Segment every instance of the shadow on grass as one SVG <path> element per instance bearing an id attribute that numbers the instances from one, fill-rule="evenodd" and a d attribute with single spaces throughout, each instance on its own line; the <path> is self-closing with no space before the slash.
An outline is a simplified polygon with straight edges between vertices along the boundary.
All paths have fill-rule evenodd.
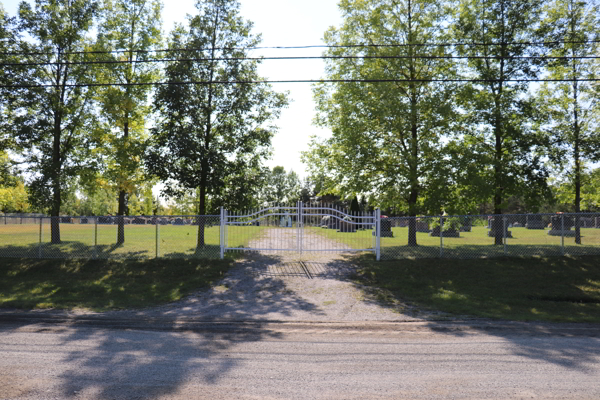
<path id="1" fill-rule="evenodd" d="M 496 258 L 458 261 L 449 259 L 410 259 L 376 262 L 372 255 L 362 255 L 352 259 L 359 267 L 354 281 L 370 286 L 387 294 L 388 298 L 380 296 L 373 301 L 395 302 L 417 306 L 427 310 L 441 311 L 447 315 L 466 319 L 462 324 L 486 334 L 502 337 L 514 344 L 514 354 L 556 364 L 571 369 L 585 369 L 586 365 L 596 362 L 600 354 L 598 343 L 560 341 L 544 338 L 550 334 L 549 323 L 562 322 L 593 323 L 594 325 L 575 325 L 581 328 L 592 326 L 587 330 L 600 335 L 599 325 L 600 321 L 600 256 L 559 257 L 526 257 Z M 506 330 L 495 330 L 499 320 L 511 320 L 528 322 Z M 464 335 L 464 330 L 442 329 L 449 335 Z M 469 324 L 472 317 L 492 319 L 487 325 L 479 321 Z M 523 340 L 524 336 L 540 336 L 540 341 Z M 431 329 L 439 330 L 438 322 L 431 321 Z"/>
<path id="2" fill-rule="evenodd" d="M 531 245 L 507 244 L 506 249 L 504 245 L 482 245 L 456 244 L 454 243 L 449 246 L 447 245 L 442 248 L 440 245 L 396 246 L 381 246 L 381 258 L 384 260 L 426 258 L 453 258 L 460 259 L 479 258 L 502 257 L 540 257 L 563 256 L 563 250 L 560 245 Z M 572 255 L 576 256 L 589 255 L 600 255 L 600 246 L 584 245 L 575 245 L 567 244 L 564 249 L 564 255 Z"/>
<path id="3" fill-rule="evenodd" d="M 90 328 L 73 323 L 60 334 L 60 346 L 68 351 L 58 368 L 64 368 L 59 374 L 61 397 L 67 398 L 85 395 L 100 399 L 129 398 L 155 399 L 181 392 L 183 386 L 192 380 L 203 387 L 203 396 L 211 397 L 208 386 L 215 384 L 242 362 L 238 357 L 228 357 L 238 343 L 259 341 L 281 337 L 264 326 L 272 314 L 290 315 L 299 310 L 317 314 L 322 313 L 314 304 L 307 302 L 295 293 L 286 289 L 281 278 L 263 273 L 271 266 L 281 263 L 281 258 L 274 256 L 251 256 L 236 267 L 237 272 L 228 269 L 233 265 L 232 260 L 212 261 L 162 259 L 131 262 L 60 260 L 26 260 L 26 265 L 19 265 L 19 260 L 14 260 L 10 268 L 2 267 L 2 277 L 13 277 L 23 282 L 17 292 L 30 294 L 35 287 L 43 287 L 45 296 L 57 295 L 61 290 L 67 290 L 80 299 L 79 304 L 84 307 L 95 287 L 104 293 L 96 299 L 114 307 L 124 295 L 127 305 L 138 304 L 150 305 L 154 302 L 168 300 L 175 292 L 181 300 L 177 304 L 160 309 L 142 309 L 103 314 L 127 321 L 155 319 L 161 321 L 160 326 L 149 325 L 151 332 L 144 329 L 140 331 L 107 327 Z M 237 330 L 216 329 L 208 332 L 189 330 L 182 331 L 178 323 L 183 317 L 196 318 L 205 323 L 228 321 L 255 321 Z M 201 280 L 213 286 L 206 297 L 201 292 L 185 297 L 198 289 L 197 277 L 204 275 Z M 34 321 L 0 326 L 6 335 L 34 322 Z M 81 280 L 72 282 L 76 274 L 83 275 Z M 2 279 L 3 284 L 10 288 L 12 282 Z M 145 290 L 136 290 L 135 286 L 144 286 Z"/>
<path id="4" fill-rule="evenodd" d="M 127 244 L 115 244 L 88 245 L 84 243 L 75 241 L 63 241 L 59 244 L 42 243 L 42 247 L 36 244 L 32 244 L 20 246 L 11 245 L 5 246 L 0 246 L 0 258 L 46 258 L 64 259 L 82 258 L 89 259 L 143 259 L 156 258 L 156 248 L 139 249 L 134 246 L 129 247 Z M 216 259 L 220 258 L 220 245 L 206 245 L 198 249 L 192 247 L 185 251 L 168 252 L 158 248 L 159 258 L 187 258 Z"/>

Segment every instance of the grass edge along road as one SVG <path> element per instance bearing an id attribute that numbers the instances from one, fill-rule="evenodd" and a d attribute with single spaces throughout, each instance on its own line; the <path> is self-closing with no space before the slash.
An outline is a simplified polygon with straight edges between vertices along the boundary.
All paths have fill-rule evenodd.
<path id="1" fill-rule="evenodd" d="M 385 302 L 396 300 L 457 315 L 514 320 L 534 320 L 554 322 L 589 322 L 600 323 L 600 256 L 590 256 L 542 258 L 505 258 L 466 260 L 428 259 L 375 262 L 372 254 L 362 254 L 348 259 L 360 266 L 354 280 L 377 288 L 378 300 Z M 110 260 L 0 259 L 0 307 L 26 309 L 42 308 L 106 310 L 144 308 L 176 301 L 195 291 L 215 285 L 235 262 L 231 256 L 224 260 L 172 259 Z"/>
<path id="2" fill-rule="evenodd" d="M 408 301 L 419 306 L 460 316 L 470 316 L 525 321 L 574 322 L 585 322 L 600 323 L 600 256 L 468 259 L 464 260 L 440 259 L 413 259 L 377 262 L 371 254 L 363 254 L 354 259 L 359 268 L 354 278 L 357 282 L 377 288 L 379 301 L 390 302 L 395 300 Z"/>
<path id="3" fill-rule="evenodd" d="M 96 311 L 143 308 L 164 304 L 179 300 L 195 291 L 212 286 L 222 278 L 234 262 L 231 256 L 223 260 L 185 259 L 109 260 L 93 260 L 73 259 L 67 260 L 45 259 L 0 259 L 0 308 L 35 309 L 54 308 L 61 309 L 86 309 Z"/>

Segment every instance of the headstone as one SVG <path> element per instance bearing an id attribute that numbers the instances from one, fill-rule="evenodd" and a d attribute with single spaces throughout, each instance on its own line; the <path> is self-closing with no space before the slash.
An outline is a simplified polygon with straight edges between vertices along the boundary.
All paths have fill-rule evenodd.
<path id="1" fill-rule="evenodd" d="M 440 231 L 442 231 L 443 238 L 444 237 L 460 237 L 460 231 L 456 229 L 453 227 L 451 227 L 446 230 L 441 230 L 439 225 L 436 225 L 431 231 L 429 236 L 440 237 Z"/>
<path id="2" fill-rule="evenodd" d="M 542 220 L 542 215 L 536 214 L 529 214 L 531 215 L 527 215 L 526 222 L 526 228 L 529 229 L 543 229 L 545 228 L 544 224 Z"/>
<path id="3" fill-rule="evenodd" d="M 417 219 L 416 224 L 416 230 L 417 232 L 421 232 L 428 233 L 432 231 L 429 229 L 429 225 L 427 220 L 421 220 Z"/>
<path id="4" fill-rule="evenodd" d="M 158 218 L 158 223 L 161 225 L 167 225 L 171 222 L 166 218 L 160 218 L 159 220 Z"/>
<path id="5" fill-rule="evenodd" d="M 132 220 L 132 224 L 141 225 L 145 225 L 147 223 L 146 218 L 140 217 L 136 217 Z"/>
<path id="6" fill-rule="evenodd" d="M 72 223 L 73 221 L 71 217 L 61 217 L 60 220 L 61 223 Z"/>
<path id="7" fill-rule="evenodd" d="M 98 224 L 112 224 L 113 222 L 113 221 L 112 217 L 108 216 L 102 216 L 98 217 Z"/>
<path id="8" fill-rule="evenodd" d="M 579 217 L 579 227 L 582 228 L 589 228 L 594 226 L 594 223 L 593 218 L 585 217 Z"/>
<path id="9" fill-rule="evenodd" d="M 575 236 L 576 232 L 570 230 L 574 226 L 574 222 L 572 217 L 565 216 L 561 215 L 551 216 L 551 230 L 549 230 L 547 234 L 553 236 L 563 236 L 568 237 Z"/>
<path id="10" fill-rule="evenodd" d="M 511 227 L 514 228 L 518 228 L 523 227 L 521 223 L 517 222 L 515 222 L 511 224 Z"/>
<path id="11" fill-rule="evenodd" d="M 467 216 L 463 216 L 462 219 L 461 224 L 460 231 L 465 232 L 471 232 L 472 228 L 472 222 L 471 217 Z"/>
<path id="12" fill-rule="evenodd" d="M 380 237 L 393 237 L 392 225 L 392 221 L 390 219 L 386 218 L 382 218 L 380 221 Z"/>
<path id="13" fill-rule="evenodd" d="M 172 224 L 175 225 L 185 225 L 185 223 L 183 219 L 181 218 L 176 218 L 173 222 Z"/>
<path id="14" fill-rule="evenodd" d="M 504 222 L 502 218 L 492 218 L 488 220 L 491 227 L 489 231 L 488 232 L 488 236 L 491 237 L 496 237 L 496 229 L 502 232 L 503 226 L 504 226 Z M 501 235 L 501 237 L 512 238 L 512 233 L 508 229 L 508 222 L 505 229 L 505 233 Z"/>
<path id="15" fill-rule="evenodd" d="M 280 220 L 280 227 L 284 227 L 291 228 L 293 224 L 292 223 L 292 219 L 286 211 L 285 216 L 283 216 Z"/>
<path id="16" fill-rule="evenodd" d="M 339 225 L 339 229 L 338 232 L 342 232 L 351 233 L 356 232 L 356 226 L 350 222 L 353 222 L 344 218 L 344 220 L 340 221 Z"/>

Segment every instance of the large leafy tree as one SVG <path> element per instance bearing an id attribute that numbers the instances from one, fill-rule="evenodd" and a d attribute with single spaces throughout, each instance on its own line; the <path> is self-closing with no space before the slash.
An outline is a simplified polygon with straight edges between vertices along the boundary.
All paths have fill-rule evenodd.
<path id="1" fill-rule="evenodd" d="M 547 173 L 542 163 L 542 157 L 535 150 L 542 144 L 534 133 L 530 122 L 535 113 L 531 103 L 525 97 L 529 83 L 511 81 L 517 79 L 530 79 L 538 77 L 540 65 L 526 56 L 536 55 L 539 49 L 531 43 L 537 39 L 536 30 L 541 13 L 541 0 L 520 1 L 502 0 L 461 0 L 453 28 L 458 41 L 466 44 L 458 47 L 459 55 L 469 57 L 465 76 L 482 81 L 470 87 L 462 104 L 469 117 L 471 129 L 464 131 L 465 141 L 477 155 L 482 185 L 478 190 L 493 199 L 494 214 L 501 214 L 510 195 L 528 192 L 525 196 L 532 205 L 548 192 L 546 184 Z M 503 229 L 495 229 L 495 244 L 502 244 Z"/>
<path id="2" fill-rule="evenodd" d="M 271 122 L 279 116 L 280 109 L 286 105 L 286 96 L 273 91 L 269 85 L 262 83 L 221 83 L 261 80 L 257 73 L 258 62 L 251 60 L 239 60 L 247 55 L 245 48 L 257 46 L 261 38 L 251 33 L 252 23 L 243 20 L 239 13 L 240 4 L 236 1 L 224 0 L 197 1 L 198 15 L 189 18 L 189 27 L 178 26 L 170 35 L 168 57 L 181 59 L 170 63 L 165 69 L 166 80 L 174 83 L 162 86 L 157 90 L 154 102 L 159 118 L 152 132 L 152 142 L 147 153 L 146 165 L 150 171 L 165 182 L 165 193 L 170 196 L 176 196 L 185 190 L 198 189 L 199 214 L 205 214 L 208 196 L 219 195 L 230 177 L 248 177 L 247 182 L 261 167 L 261 163 L 270 153 L 271 138 L 277 128 Z M 198 228 L 197 249 L 204 246 L 204 221 L 200 219 Z M 186 81 L 202 82 L 195 84 L 177 84 Z"/>
<path id="3" fill-rule="evenodd" d="M 582 175 L 585 161 L 600 161 L 600 132 L 596 123 L 594 108 L 598 106 L 594 97 L 592 83 L 587 80 L 596 78 L 597 59 L 590 58 L 598 55 L 599 46 L 596 42 L 600 37 L 600 11 L 596 1 L 588 0 L 554 0 L 545 5 L 546 17 L 543 21 L 543 27 L 550 40 L 559 40 L 552 46 L 550 55 L 556 57 L 547 66 L 550 78 L 571 81 L 543 85 L 538 92 L 540 107 L 550 119 L 547 129 L 556 145 L 552 147 L 554 158 L 558 165 L 569 168 L 569 177 L 574 193 L 573 211 L 577 213 L 581 210 Z M 576 223 L 576 243 L 581 244 L 580 225 Z"/>
<path id="4" fill-rule="evenodd" d="M 28 77 L 29 83 L 40 87 L 28 88 L 10 106 L 12 111 L 10 133 L 18 148 L 22 149 L 31 170 L 32 180 L 29 186 L 32 203 L 38 208 L 49 208 L 52 216 L 60 216 L 62 200 L 61 194 L 68 184 L 68 178 L 77 175 L 89 160 L 88 151 L 92 146 L 89 140 L 93 113 L 93 91 L 84 85 L 92 80 L 88 66 L 76 63 L 88 60 L 89 55 L 80 53 L 87 49 L 86 36 L 92 26 L 98 8 L 96 1 L 82 0 L 36 0 L 34 8 L 27 1 L 19 4 L 19 25 L 33 40 L 19 43 L 21 50 L 29 54 L 38 53 L 21 59 L 32 63 L 41 62 L 46 64 L 33 66 Z M 52 218 L 51 243 L 60 243 L 59 219 Z"/>
<path id="5" fill-rule="evenodd" d="M 160 46 L 161 36 L 161 2 L 157 0 L 105 0 L 103 11 L 103 18 L 98 30 L 98 39 L 95 47 L 99 50 L 113 52 L 108 54 L 101 54 L 98 58 L 112 63 L 103 64 L 97 72 L 99 81 L 124 84 L 121 86 L 112 86 L 102 87 L 98 92 L 98 97 L 105 120 L 105 134 L 100 137 L 107 167 L 104 175 L 118 190 L 118 215 L 117 244 L 122 244 L 125 240 L 124 220 L 122 216 L 128 214 L 128 198 L 145 179 L 142 169 L 147 119 L 151 110 L 148 104 L 148 98 L 152 85 L 142 85 L 159 79 L 159 65 L 150 61 L 156 56 L 150 51 Z"/>
<path id="6" fill-rule="evenodd" d="M 314 94 L 319 112 L 317 123 L 332 130 L 333 136 L 324 142 L 312 141 L 310 152 L 304 153 L 304 160 L 313 175 L 327 176 L 324 192 L 334 192 L 346 197 L 357 193 L 380 193 L 380 199 L 393 199 L 403 205 L 409 216 L 416 216 L 422 208 L 419 199 L 432 193 L 430 183 L 440 171 L 436 168 L 442 148 L 440 138 L 447 133 L 453 120 L 452 94 L 449 85 L 434 80 L 454 76 L 453 63 L 447 59 L 447 47 L 422 44 L 447 41 L 445 35 L 447 14 L 446 3 L 432 0 L 341 0 L 340 5 L 345 21 L 339 29 L 333 28 L 326 32 L 325 40 L 328 45 L 355 46 L 350 48 L 333 47 L 324 54 L 330 56 L 367 56 L 362 59 L 345 58 L 330 60 L 327 67 L 327 77 L 334 80 L 404 80 L 397 82 L 348 83 L 320 84 L 315 87 Z M 408 245 L 417 245 L 416 226 L 414 219 L 409 226 Z M 378 47 L 369 45 L 384 43 L 397 47 Z"/>

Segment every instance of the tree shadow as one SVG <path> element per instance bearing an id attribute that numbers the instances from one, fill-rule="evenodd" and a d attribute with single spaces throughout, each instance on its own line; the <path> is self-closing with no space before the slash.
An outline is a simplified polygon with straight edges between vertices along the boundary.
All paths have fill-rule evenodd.
<path id="1" fill-rule="evenodd" d="M 158 311 L 159 315 L 166 317 L 191 317 L 200 319 L 207 322 L 226 321 L 254 321 L 267 320 L 271 321 L 292 316 L 296 311 L 300 311 L 320 315 L 324 315 L 323 311 L 317 306 L 305 300 L 296 293 L 286 288 L 285 280 L 286 273 L 272 273 L 275 267 L 282 265 L 282 257 L 278 255 L 253 254 L 246 254 L 244 258 L 239 260 L 216 285 L 204 291 L 197 292 L 179 301 L 172 303 L 163 311 Z M 132 311 L 135 316 L 157 315 L 157 309 Z M 235 253 L 230 256 L 235 258 Z"/>
<path id="2" fill-rule="evenodd" d="M 600 355 L 600 323 L 540 322 L 542 318 L 551 321 L 571 315 L 584 320 L 597 320 L 600 315 L 600 297 L 582 289 L 599 280 L 597 257 L 580 257 L 570 263 L 569 258 L 553 259 L 547 268 L 534 268 L 529 257 L 486 260 L 485 265 L 477 260 L 465 260 L 461 265 L 440 267 L 438 259 L 401 260 L 388 265 L 388 272 L 370 266 L 378 266 L 372 255 L 363 255 L 349 259 L 361 265 L 361 275 L 356 276 L 356 282 L 384 292 L 387 297 L 373 296 L 364 300 L 377 303 L 385 307 L 393 307 L 398 303 L 426 311 L 422 314 L 426 329 L 456 337 L 480 334 L 500 338 L 508 342 L 511 352 L 515 355 L 561 366 L 568 369 L 584 371 L 596 363 Z M 485 317 L 475 317 L 463 311 L 475 308 Z M 511 321 L 509 314 L 513 309 L 522 321 Z M 396 279 L 407 283 L 399 285 L 386 283 Z M 428 310 L 440 310 L 439 314 L 427 315 Z M 515 282 L 515 277 L 528 277 L 525 281 Z M 531 301 L 526 303 L 522 301 L 523 296 Z M 422 278 L 414 278 L 416 273 Z"/>
<path id="3" fill-rule="evenodd" d="M 157 399 L 178 393 L 186 383 L 192 380 L 209 385 L 215 385 L 231 371 L 243 363 L 238 358 L 228 356 L 240 343 L 257 342 L 267 339 L 281 339 L 281 334 L 270 330 L 261 323 L 234 329 L 199 330 L 192 328 L 184 329 L 174 320 L 162 320 L 158 328 L 151 323 L 135 327 L 103 325 L 97 322 L 88 326 L 80 324 L 75 317 L 70 325 L 56 329 L 45 323 L 23 321 L 0 325 L 0 330 L 6 334 L 26 328 L 28 332 L 41 333 L 55 332 L 57 338 L 56 349 L 66 354 L 53 369 L 58 379 L 58 397 L 63 398 L 127 399 L 135 398 Z M 47 388 L 39 387 L 40 391 L 47 393 Z"/>

